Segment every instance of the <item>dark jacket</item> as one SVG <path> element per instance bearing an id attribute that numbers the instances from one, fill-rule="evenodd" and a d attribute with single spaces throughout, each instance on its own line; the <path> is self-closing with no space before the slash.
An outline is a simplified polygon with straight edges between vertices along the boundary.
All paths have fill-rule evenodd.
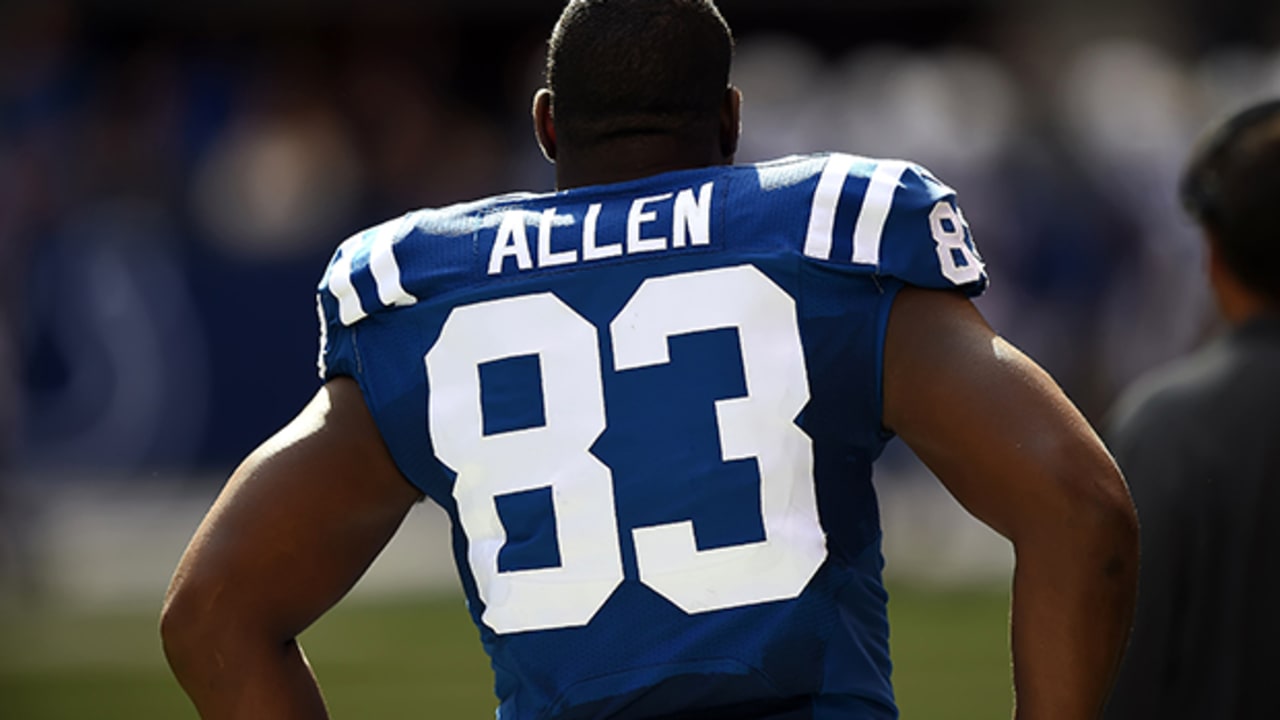
<path id="1" fill-rule="evenodd" d="M 1280 718 L 1280 320 L 1279 314 L 1255 319 L 1189 357 L 1135 385 L 1118 406 L 1109 440 L 1130 485 L 1141 523 L 1142 559 L 1138 605 L 1132 639 L 1105 717 L 1109 719 L 1205 719 Z"/>

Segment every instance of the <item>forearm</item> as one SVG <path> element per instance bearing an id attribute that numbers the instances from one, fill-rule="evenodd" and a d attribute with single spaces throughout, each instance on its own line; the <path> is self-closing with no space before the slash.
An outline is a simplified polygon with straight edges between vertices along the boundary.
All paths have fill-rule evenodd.
<path id="1" fill-rule="evenodd" d="M 1071 527 L 1068 520 L 1056 519 L 1031 537 L 1015 543 L 1017 559 L 1014 580 L 1011 627 L 1018 720 L 1073 720 L 1098 717 L 1109 691 L 1129 633 L 1136 587 L 1137 543 L 1133 527 L 1122 517 L 1108 521 L 1092 521 Z"/>
<path id="2" fill-rule="evenodd" d="M 328 717 L 324 702 L 309 665 L 296 640 L 280 643 L 258 638 L 232 638 L 233 633 L 225 633 L 216 642 L 188 645 L 166 638 L 165 651 L 175 676 L 194 704 L 203 720 L 234 720 L 256 718 L 270 718 L 284 720 L 312 720 Z"/>

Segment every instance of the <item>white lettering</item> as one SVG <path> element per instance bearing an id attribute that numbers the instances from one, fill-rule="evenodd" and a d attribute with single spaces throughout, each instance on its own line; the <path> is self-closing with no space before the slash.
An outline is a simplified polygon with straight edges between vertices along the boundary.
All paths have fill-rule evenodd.
<path id="1" fill-rule="evenodd" d="M 505 258 L 514 257 L 520 270 L 532 270 L 533 264 L 528 245 L 524 213 L 519 211 L 504 213 L 491 253 L 488 268 L 488 275 L 498 275 L 502 272 Z"/>
<path id="2" fill-rule="evenodd" d="M 672 242 L 672 248 L 684 248 L 687 234 L 693 246 L 709 245 L 710 241 L 710 218 L 711 196 L 714 182 L 707 182 L 700 189 L 696 200 L 692 188 L 681 190 L 675 197 Z"/>
<path id="3" fill-rule="evenodd" d="M 607 244 L 599 247 L 596 243 L 598 218 L 603 205 L 599 203 L 593 203 L 588 208 L 583 225 L 582 256 L 584 260 L 594 260 L 622 256 L 622 244 Z"/>
<path id="4" fill-rule="evenodd" d="M 646 211 L 645 206 L 649 204 L 668 200 L 673 197 L 673 193 L 665 193 L 661 195 L 639 198 L 633 201 L 628 215 L 626 253 L 631 254 L 667 250 L 667 237 L 641 238 L 641 225 L 652 222 L 657 218 L 657 211 Z"/>
<path id="5" fill-rule="evenodd" d="M 547 267 L 570 264 L 577 262 L 577 252 L 571 249 L 558 252 L 551 252 L 551 239 L 552 229 L 558 219 L 562 225 L 573 225 L 573 217 L 569 215 L 556 215 L 556 208 L 550 208 L 543 211 L 540 222 L 538 237 L 538 267 Z"/>
<path id="6" fill-rule="evenodd" d="M 489 275 L 499 275 L 508 270 L 507 259 L 514 259 L 517 271 L 570 265 L 586 261 L 602 260 L 635 254 L 710 245 L 714 182 L 706 182 L 699 187 L 634 199 L 630 204 L 626 224 L 626 238 L 602 242 L 599 236 L 600 217 L 605 203 L 588 204 L 583 215 L 560 213 L 558 208 L 542 209 L 537 216 L 536 253 L 530 246 L 529 227 L 536 221 L 532 211 L 513 210 L 503 213 L 490 252 L 487 271 Z M 666 202 L 672 217 L 670 244 L 667 237 L 644 237 L 645 225 L 656 223 L 661 211 L 654 206 Z M 580 224 L 580 233 L 575 244 L 566 228 Z M 556 228 L 561 228 L 555 237 L 563 250 L 554 250 L 552 244 Z"/>

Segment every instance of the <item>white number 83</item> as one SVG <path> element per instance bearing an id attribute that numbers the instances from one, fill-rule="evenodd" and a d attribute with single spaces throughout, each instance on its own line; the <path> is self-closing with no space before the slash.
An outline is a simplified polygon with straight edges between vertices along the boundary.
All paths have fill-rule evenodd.
<path id="1" fill-rule="evenodd" d="M 482 620 L 498 634 L 587 625 L 624 578 L 611 470 L 588 450 L 607 426 L 597 328 L 554 295 L 542 292 L 454 308 L 424 360 L 430 386 L 429 425 L 437 457 L 457 474 L 453 494 L 468 546 L 468 561 L 485 608 Z M 793 299 L 756 268 L 746 265 L 647 279 L 609 325 L 615 372 L 668 363 L 668 337 L 727 328 L 738 330 L 747 394 L 714 402 L 723 460 L 757 459 L 764 540 L 699 551 L 691 520 L 631 529 L 641 582 L 690 614 L 798 597 L 827 555 L 813 485 L 811 441 L 793 422 L 810 397 Z M 545 423 L 537 427 L 485 435 L 478 367 L 486 362 L 537 354 L 541 370 Z M 550 487 L 561 563 L 557 567 L 499 572 L 497 559 L 507 537 L 495 503 L 498 496 Z"/>

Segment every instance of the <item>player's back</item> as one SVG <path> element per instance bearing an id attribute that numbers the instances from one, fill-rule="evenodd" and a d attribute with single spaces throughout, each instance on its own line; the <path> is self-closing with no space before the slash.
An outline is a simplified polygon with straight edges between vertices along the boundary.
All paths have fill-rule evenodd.
<path id="1" fill-rule="evenodd" d="M 705 168 L 545 195 L 513 195 L 410 215 L 356 236 L 339 248 L 321 286 L 322 376 L 354 376 L 402 473 L 451 515 L 460 577 L 495 672 L 500 718 L 689 716 L 852 718 L 894 717 L 876 502 L 869 472 L 888 435 L 880 425 L 881 352 L 890 303 L 903 283 L 979 292 L 987 281 L 951 191 L 915 165 L 825 154 L 751 166 Z"/>

